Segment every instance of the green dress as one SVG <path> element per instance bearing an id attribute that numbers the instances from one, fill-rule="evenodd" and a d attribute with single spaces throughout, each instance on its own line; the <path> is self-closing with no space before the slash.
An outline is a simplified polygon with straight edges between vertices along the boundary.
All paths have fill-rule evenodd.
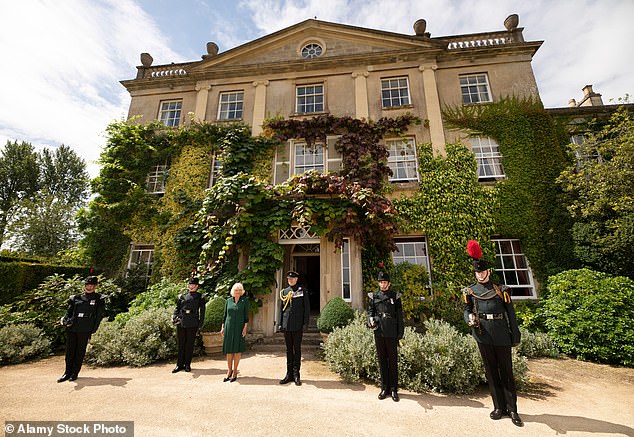
<path id="1" fill-rule="evenodd" d="M 240 353 L 246 350 L 245 338 L 241 335 L 245 324 L 249 321 L 248 316 L 249 306 L 247 297 L 242 295 L 236 304 L 233 297 L 227 298 L 225 305 L 223 318 L 224 328 L 224 335 L 222 353 L 227 354 Z"/>

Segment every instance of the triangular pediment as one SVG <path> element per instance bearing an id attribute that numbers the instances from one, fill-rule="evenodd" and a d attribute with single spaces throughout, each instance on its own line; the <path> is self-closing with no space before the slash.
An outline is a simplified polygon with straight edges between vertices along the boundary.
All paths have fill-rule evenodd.
<path id="1" fill-rule="evenodd" d="M 371 57 L 410 51 L 437 51 L 444 48 L 445 45 L 421 36 L 400 34 L 326 22 L 310 19 L 227 51 L 205 59 L 189 71 L 201 74 L 218 68 L 303 62 L 309 63 L 350 58 Z M 319 57 L 311 60 L 302 58 L 301 48 L 310 43 L 320 44 L 323 52 Z"/>

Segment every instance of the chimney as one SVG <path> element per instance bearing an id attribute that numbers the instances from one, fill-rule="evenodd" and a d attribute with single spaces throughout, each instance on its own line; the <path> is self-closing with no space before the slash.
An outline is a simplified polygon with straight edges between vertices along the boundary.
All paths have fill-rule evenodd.
<path id="1" fill-rule="evenodd" d="M 603 102 L 600 94 L 594 92 L 592 86 L 593 85 L 587 85 L 582 89 L 584 94 L 582 101 L 577 104 L 577 106 L 603 106 Z"/>

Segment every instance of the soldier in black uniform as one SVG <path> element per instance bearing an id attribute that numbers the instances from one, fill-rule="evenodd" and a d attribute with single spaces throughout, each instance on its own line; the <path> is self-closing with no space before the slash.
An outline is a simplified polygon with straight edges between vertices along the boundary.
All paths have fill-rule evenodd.
<path id="1" fill-rule="evenodd" d="M 310 313 L 309 292 L 305 287 L 298 285 L 299 273 L 290 270 L 287 274 L 287 279 L 289 286 L 280 291 L 281 304 L 280 321 L 279 325 L 280 330 L 284 332 L 287 360 L 287 371 L 286 375 L 280 382 L 280 384 L 286 384 L 292 381 L 298 386 L 301 385 L 300 373 L 301 361 L 301 345 L 303 334 L 303 330 L 308 326 Z"/>
<path id="2" fill-rule="evenodd" d="M 504 416 L 510 416 L 514 425 L 522 427 L 523 423 L 517 411 L 517 397 L 512 366 L 511 347 L 520 344 L 520 334 L 512 301 L 507 286 L 495 283 L 491 280 L 489 267 L 486 261 L 481 258 L 481 251 L 475 240 L 470 240 L 467 251 L 474 259 L 473 266 L 477 282 L 462 290 L 465 304 L 464 309 L 464 319 L 471 328 L 471 332 L 478 345 L 484 365 L 489 388 L 495 409 L 490 414 L 491 419 L 498 420 Z"/>
<path id="3" fill-rule="evenodd" d="M 67 309 L 65 314 L 59 322 L 66 327 L 66 340 L 65 373 L 56 381 L 60 383 L 68 380 L 75 381 L 81 369 L 88 342 L 92 334 L 97 331 L 104 314 L 105 304 L 105 296 L 95 292 L 98 282 L 97 276 L 88 276 L 85 281 L 85 288 L 84 293 L 70 296 L 67 302 Z"/>
<path id="4" fill-rule="evenodd" d="M 395 402 L 399 402 L 398 387 L 398 361 L 397 348 L 399 340 L 403 338 L 404 330 L 401 295 L 390 290 L 390 276 L 384 272 L 379 272 L 378 277 L 379 292 L 369 293 L 368 326 L 373 329 L 381 376 L 381 390 L 378 397 L 381 401 L 390 393 L 392 398 Z"/>
<path id="5" fill-rule="evenodd" d="M 204 297 L 198 291 L 200 285 L 199 278 L 191 277 L 188 283 L 188 292 L 180 295 L 176 303 L 176 307 L 173 315 L 172 320 L 177 326 L 178 353 L 177 364 L 171 373 L 176 373 L 182 370 L 190 373 L 195 338 L 198 331 L 203 325 L 205 314 L 206 305 Z"/>

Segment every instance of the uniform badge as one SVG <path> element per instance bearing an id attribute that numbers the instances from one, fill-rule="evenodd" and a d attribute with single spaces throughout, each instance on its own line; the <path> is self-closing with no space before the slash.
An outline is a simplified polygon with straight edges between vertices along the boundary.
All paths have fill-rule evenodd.
<path id="1" fill-rule="evenodd" d="M 90 305 L 95 305 L 96 304 L 96 300 L 91 300 L 90 303 Z"/>

